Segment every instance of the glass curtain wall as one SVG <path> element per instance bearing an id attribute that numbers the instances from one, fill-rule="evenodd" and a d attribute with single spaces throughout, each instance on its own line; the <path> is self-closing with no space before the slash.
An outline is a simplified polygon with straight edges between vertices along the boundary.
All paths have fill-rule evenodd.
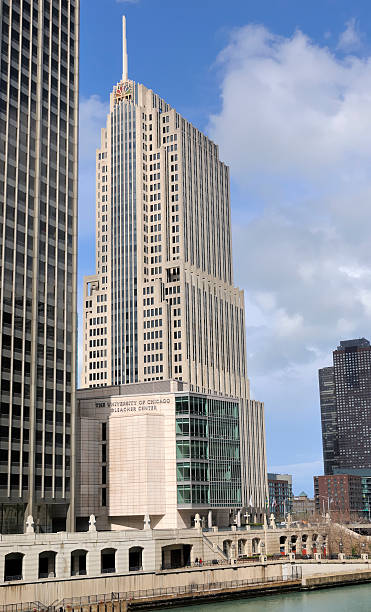
<path id="1" fill-rule="evenodd" d="M 239 403 L 221 400 L 197 395 L 188 395 L 176 397 L 176 450 L 177 462 L 178 502 L 179 506 L 204 505 L 216 507 L 237 506 L 241 505 L 241 474 L 240 451 L 239 414 Z"/>

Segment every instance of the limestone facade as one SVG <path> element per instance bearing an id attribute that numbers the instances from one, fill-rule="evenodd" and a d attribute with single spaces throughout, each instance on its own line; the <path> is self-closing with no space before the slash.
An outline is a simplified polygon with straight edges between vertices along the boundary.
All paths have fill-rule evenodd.
<path id="1" fill-rule="evenodd" d="M 198 567 L 201 559 L 202 566 L 215 565 L 215 567 L 241 564 L 249 558 L 251 563 L 255 557 L 256 563 L 261 563 L 261 557 L 287 555 L 289 551 L 289 544 L 283 552 L 281 542 L 283 538 L 288 542 L 295 540 L 297 544 L 297 554 L 302 552 L 304 542 L 306 552 L 313 554 L 314 548 L 323 551 L 323 547 L 328 548 L 327 539 L 327 530 L 323 528 L 319 530 L 314 527 L 283 529 L 265 528 L 267 529 L 237 528 L 226 531 L 215 528 L 205 533 L 199 528 L 179 530 L 151 530 L 151 529 L 99 532 L 91 525 L 89 531 L 84 533 L 70 533 L 44 534 L 30 533 L 22 535 L 0 536 L 0 583 L 15 583 L 60 580 L 71 580 L 116 575 L 151 573 L 168 570 L 172 568 Z M 14 557 L 21 558 L 17 575 L 9 575 L 9 570 L 16 566 L 10 564 Z M 39 561 L 49 555 L 49 564 Z M 177 577 L 177 584 L 182 584 Z"/>
<path id="2" fill-rule="evenodd" d="M 258 512 L 264 509 L 268 493 L 267 488 L 263 403 L 250 399 L 246 362 L 244 293 L 233 285 L 229 169 L 219 158 L 218 147 L 151 89 L 128 78 L 125 68 L 123 78 L 113 88 L 106 125 L 101 132 L 101 144 L 96 154 L 96 274 L 84 278 L 83 309 L 83 360 L 81 387 L 86 388 L 175 379 L 186 383 L 193 392 L 239 399 L 242 463 L 242 504 L 246 506 L 251 502 Z"/>
<path id="3" fill-rule="evenodd" d="M 98 529 L 139 529 L 147 519 L 149 527 L 158 529 L 192 527 L 197 513 L 204 527 L 240 525 L 246 521 L 246 509 L 243 505 L 243 443 L 240 422 L 241 402 L 236 398 L 191 393 L 186 383 L 174 380 L 78 390 L 77 395 L 77 426 L 76 457 L 77 465 L 76 510 L 78 530 L 87 528 L 89 514 L 95 513 Z"/>

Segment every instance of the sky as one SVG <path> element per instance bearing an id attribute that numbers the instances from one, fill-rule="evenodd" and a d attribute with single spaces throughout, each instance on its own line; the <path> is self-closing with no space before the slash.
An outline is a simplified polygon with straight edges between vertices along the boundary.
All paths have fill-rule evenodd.
<path id="1" fill-rule="evenodd" d="M 220 146 L 220 158 L 230 166 L 235 284 L 245 290 L 248 367 L 253 397 L 265 402 L 268 470 L 293 474 L 293 492 L 313 494 L 313 475 L 323 473 L 318 381 L 318 368 L 331 365 L 331 354 L 342 339 L 370 337 L 371 299 L 370 223 L 371 219 L 371 3 L 366 0 L 312 0 L 308 2 L 288 0 L 81 0 L 80 81 L 79 276 L 80 310 L 83 275 L 95 273 L 95 153 L 106 118 L 110 91 L 121 77 L 121 15 L 127 16 L 129 77 L 148 86 Z"/>

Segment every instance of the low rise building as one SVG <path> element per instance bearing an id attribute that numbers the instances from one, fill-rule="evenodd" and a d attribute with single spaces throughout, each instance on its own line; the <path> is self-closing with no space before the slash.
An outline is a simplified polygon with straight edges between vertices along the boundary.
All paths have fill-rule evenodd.
<path id="1" fill-rule="evenodd" d="M 170 380 L 98 388 L 82 389 L 77 392 L 77 443 L 76 450 L 77 468 L 76 513 L 78 530 L 87 530 L 89 514 L 95 514 L 98 530 L 117 530 L 141 528 L 145 519 L 152 528 L 167 529 L 193 527 L 195 515 L 199 513 L 203 527 L 241 525 L 245 512 L 242 500 L 242 490 L 246 470 L 242 458 L 243 437 L 241 433 L 243 413 L 237 398 L 191 392 L 186 384 L 180 381 Z M 256 519 L 263 520 L 260 514 Z"/>
<path id="2" fill-rule="evenodd" d="M 287 514 L 292 512 L 292 476 L 287 474 L 282 474 L 268 473 L 269 504 L 269 511 L 274 514 L 277 519 L 284 519 L 287 515 Z"/>
<path id="3" fill-rule="evenodd" d="M 312 517 L 315 513 L 315 502 L 314 498 L 309 498 L 305 492 L 301 492 L 298 496 L 293 496 L 292 503 L 292 515 L 294 520 L 307 520 Z"/>
<path id="4" fill-rule="evenodd" d="M 371 469 L 367 468 L 363 469 L 352 468 L 348 468 L 341 470 L 338 468 L 334 468 L 334 474 L 343 473 L 356 475 L 361 477 L 362 497 L 362 510 L 361 514 L 363 519 L 369 521 L 371 520 Z"/>
<path id="5" fill-rule="evenodd" d="M 335 475 L 314 476 L 315 511 L 324 515 L 328 513 L 335 520 L 341 522 L 353 519 L 357 519 L 362 513 L 363 504 L 362 499 L 362 483 L 360 475 L 350 474 L 333 474 Z"/>

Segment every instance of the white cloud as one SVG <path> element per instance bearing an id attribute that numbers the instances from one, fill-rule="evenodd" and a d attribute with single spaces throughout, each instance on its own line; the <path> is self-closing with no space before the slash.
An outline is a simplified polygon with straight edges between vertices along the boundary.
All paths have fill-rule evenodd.
<path id="1" fill-rule="evenodd" d="M 346 27 L 345 31 L 341 33 L 338 44 L 338 48 L 347 52 L 351 51 L 356 50 L 361 46 L 361 36 L 357 26 L 356 18 L 352 18 L 346 23 Z"/>
<path id="2" fill-rule="evenodd" d="M 248 368 L 269 372 L 312 360 L 318 352 L 326 356 L 344 333 L 367 335 L 370 325 L 371 260 L 369 245 L 371 182 L 370 166 L 371 152 L 371 58 L 337 57 L 326 48 L 315 44 L 299 30 L 290 38 L 277 37 L 262 26 L 248 26 L 234 31 L 230 44 L 219 57 L 223 69 L 222 106 L 220 113 L 211 117 L 209 131 L 221 149 L 221 155 L 231 166 L 232 178 L 246 194 L 246 202 L 234 203 L 234 247 L 238 282 L 247 289 L 247 323 L 250 328 L 249 352 L 255 358 Z"/>
<path id="3" fill-rule="evenodd" d="M 223 109 L 219 115 L 211 117 L 210 130 L 212 134 L 223 147 L 224 156 L 233 164 L 233 172 L 240 180 L 248 169 L 247 177 L 250 182 L 260 180 L 260 173 L 269 171 L 280 182 L 285 181 L 294 169 L 300 174 L 298 178 L 315 176 L 327 179 L 327 169 L 337 163 L 357 165 L 358 159 L 371 151 L 368 135 L 371 119 L 369 94 L 371 90 L 371 67 L 368 61 L 349 56 L 341 62 L 324 47 L 317 46 L 299 30 L 291 39 L 276 36 L 263 27 L 248 26 L 235 32 L 230 44 L 219 57 L 225 71 L 222 91 Z"/>
<path id="4" fill-rule="evenodd" d="M 277 36 L 261 26 L 248 26 L 234 31 L 229 44 L 219 57 L 222 76 L 220 112 L 210 118 L 209 134 L 219 144 L 221 156 L 230 166 L 234 192 L 245 196 L 232 200 L 233 239 L 235 263 L 235 281 L 246 290 L 246 317 L 248 332 L 248 367 L 255 396 L 265 400 L 269 443 L 268 448 L 272 463 L 297 461 L 301 446 L 321 455 L 321 447 L 317 368 L 331 364 L 331 352 L 342 339 L 371 335 L 371 258 L 369 229 L 371 225 L 371 57 L 357 57 L 342 53 L 341 57 L 313 41 L 300 31 L 287 38 Z M 279 444 L 276 435 L 277 428 L 280 432 Z"/>

